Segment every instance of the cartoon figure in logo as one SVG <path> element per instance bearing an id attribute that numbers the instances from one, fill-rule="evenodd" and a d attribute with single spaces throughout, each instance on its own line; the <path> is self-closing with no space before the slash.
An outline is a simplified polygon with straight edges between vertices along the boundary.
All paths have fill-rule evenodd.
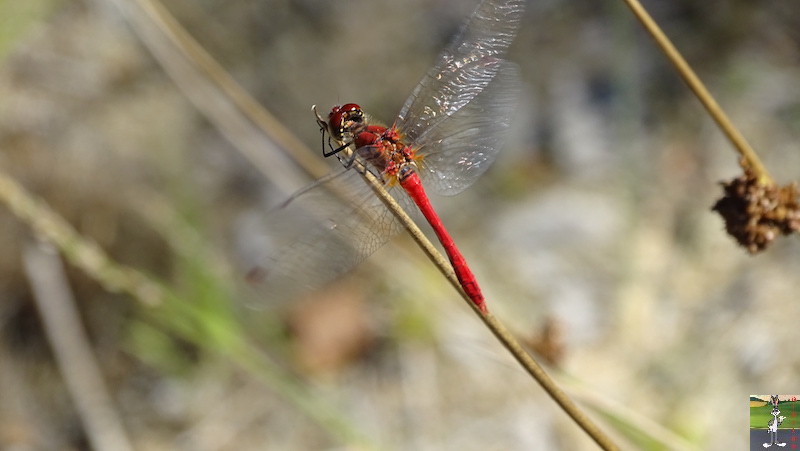
<path id="1" fill-rule="evenodd" d="M 778 427 L 786 417 L 780 416 L 780 412 L 778 408 L 778 395 L 770 396 L 770 402 L 773 406 L 771 413 L 773 417 L 768 423 L 768 431 L 770 435 L 770 443 L 765 443 L 762 445 L 766 448 L 770 448 L 773 444 L 781 447 L 785 447 L 787 443 L 781 443 L 777 441 L 777 433 Z"/>

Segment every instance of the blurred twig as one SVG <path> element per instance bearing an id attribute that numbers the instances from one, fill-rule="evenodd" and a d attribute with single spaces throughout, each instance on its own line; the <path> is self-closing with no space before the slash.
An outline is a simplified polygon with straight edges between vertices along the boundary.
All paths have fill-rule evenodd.
<path id="1" fill-rule="evenodd" d="M 44 324 L 44 328 L 62 375 L 84 425 L 87 436 L 94 449 L 128 451 L 133 449 L 127 436 L 121 420 L 115 409 L 98 364 L 92 353 L 89 340 L 84 331 L 60 260 L 52 245 L 43 243 L 26 245 L 23 258 L 27 275 L 33 290 L 35 301 Z"/>
<path id="2" fill-rule="evenodd" d="M 190 35 L 158 1 L 146 0 L 111 0 L 123 13 L 137 34 L 186 96 L 226 137 L 249 161 L 285 192 L 289 193 L 306 184 L 309 179 L 319 178 L 328 171 L 328 167 L 312 155 L 300 141 L 245 91 Z M 285 154 L 291 155 L 291 162 Z M 298 170 L 296 164 L 303 170 Z"/>
<path id="3" fill-rule="evenodd" d="M 670 41 L 637 0 L 624 0 L 637 18 L 651 35 L 681 76 L 740 154 L 757 175 L 759 182 L 763 184 L 771 184 L 772 180 L 756 153 L 750 146 L 743 136 L 730 120 L 691 68 Z"/>
<path id="4" fill-rule="evenodd" d="M 657 449 L 663 449 L 689 451 L 699 451 L 699 447 L 679 435 L 629 407 L 617 402 L 610 397 L 604 395 L 596 390 L 583 386 L 575 378 L 565 383 L 576 398 L 580 398 L 587 407 L 612 420 L 623 424 L 627 426 L 620 433 L 633 432 L 629 436 L 632 441 L 645 439 Z"/>
<path id="5" fill-rule="evenodd" d="M 0 169 L 0 202 L 5 203 L 14 214 L 26 223 L 37 233 L 56 245 L 68 260 L 101 283 L 110 292 L 125 292 L 146 304 L 155 305 L 163 300 L 164 296 L 163 288 L 136 270 L 113 262 L 97 244 L 79 234 L 73 227 L 46 204 L 29 193 L 12 178 Z"/>

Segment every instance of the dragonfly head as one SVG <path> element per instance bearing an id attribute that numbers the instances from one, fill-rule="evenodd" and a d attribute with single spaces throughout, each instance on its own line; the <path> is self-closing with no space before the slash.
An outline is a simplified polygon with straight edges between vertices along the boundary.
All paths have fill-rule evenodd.
<path id="1" fill-rule="evenodd" d="M 334 106 L 329 114 L 327 124 L 327 129 L 333 139 L 341 143 L 353 138 L 357 134 L 359 130 L 365 126 L 365 116 L 360 106 L 354 103 L 351 103 L 340 106 Z"/>

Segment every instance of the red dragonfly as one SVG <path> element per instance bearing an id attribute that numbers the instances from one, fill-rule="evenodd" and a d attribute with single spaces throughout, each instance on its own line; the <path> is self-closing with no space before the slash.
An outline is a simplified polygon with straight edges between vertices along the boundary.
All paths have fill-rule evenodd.
<path id="1" fill-rule="evenodd" d="M 400 224 L 375 195 L 354 168 L 375 173 L 406 212 L 416 205 L 435 231 L 465 292 L 481 312 L 487 312 L 484 297 L 472 272 L 433 208 L 423 186 L 430 186 L 440 194 L 455 195 L 470 185 L 491 165 L 502 145 L 518 103 L 519 83 L 517 66 L 501 58 L 514 38 L 524 10 L 524 0 L 484 0 L 413 91 L 391 127 L 374 124 L 358 105 L 352 103 L 333 107 L 326 121 L 314 111 L 323 133 L 329 135 L 328 150 L 322 149 L 325 157 L 336 155 L 345 167 L 342 171 L 328 176 L 294 195 L 286 205 L 293 213 L 280 212 L 271 229 L 283 229 L 291 235 L 249 273 L 249 279 L 262 285 L 273 295 L 295 294 L 320 285 L 344 273 L 375 251 L 401 230 Z"/>

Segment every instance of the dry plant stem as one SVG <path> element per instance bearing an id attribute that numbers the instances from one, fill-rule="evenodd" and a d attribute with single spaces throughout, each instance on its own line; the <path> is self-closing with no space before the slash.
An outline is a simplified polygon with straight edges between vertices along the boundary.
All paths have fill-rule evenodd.
<path id="1" fill-rule="evenodd" d="M 124 429 L 122 422 L 114 407 L 97 362 L 93 356 L 88 338 L 84 331 L 60 260 L 53 246 L 41 243 L 27 245 L 23 257 L 26 273 L 33 289 L 34 299 L 44 324 L 44 328 L 67 388 L 74 402 L 93 449 L 128 451 L 133 449 Z"/>
<path id="2" fill-rule="evenodd" d="M 503 345 L 521 365 L 583 430 L 604 450 L 618 450 L 618 446 L 594 423 L 550 377 L 540 365 L 524 350 L 513 336 L 490 312 L 480 316 L 482 320 Z"/>
<path id="3" fill-rule="evenodd" d="M 319 178 L 328 171 L 328 167 L 311 154 L 300 141 L 256 101 L 190 35 L 158 0 L 109 0 L 118 6 L 137 34 L 186 96 L 223 134 L 244 156 L 286 192 L 292 192 L 312 179 Z M 302 168 L 302 172 L 286 158 L 285 153 L 289 154 L 296 164 Z"/>
<path id="4" fill-rule="evenodd" d="M 763 184 L 768 184 L 772 182 L 771 178 L 755 152 L 747 142 L 743 136 L 733 124 L 674 46 L 637 0 L 624 0 L 638 19 L 648 31 L 687 84 L 697 97 L 743 158 L 745 158 L 757 175 L 759 182 Z"/>
<path id="5" fill-rule="evenodd" d="M 613 418 L 632 428 L 640 435 L 660 444 L 650 449 L 668 449 L 674 451 L 700 451 L 699 447 L 664 426 L 621 403 L 590 388 L 581 385 L 575 379 L 564 382 L 574 397 L 581 399 L 583 405 L 588 406 L 602 415 Z"/>
<path id="6" fill-rule="evenodd" d="M 538 363 L 526 352 L 512 335 L 490 312 L 482 313 L 464 292 L 451 266 L 410 218 L 395 201 L 384 188 L 381 182 L 368 170 L 361 173 L 365 180 L 375 193 L 401 222 L 417 243 L 440 271 L 461 295 L 465 301 L 481 319 L 501 343 L 519 363 L 584 431 L 604 450 L 614 450 L 619 449 L 612 441 L 567 395 L 550 377 Z"/>
<path id="7" fill-rule="evenodd" d="M 0 201 L 8 206 L 12 213 L 29 225 L 34 231 L 56 245 L 66 258 L 73 264 L 91 276 L 111 292 L 125 292 L 146 304 L 157 305 L 164 297 L 163 289 L 135 269 L 115 264 L 96 243 L 82 236 L 67 222 L 46 204 L 29 193 L 0 168 Z"/>

